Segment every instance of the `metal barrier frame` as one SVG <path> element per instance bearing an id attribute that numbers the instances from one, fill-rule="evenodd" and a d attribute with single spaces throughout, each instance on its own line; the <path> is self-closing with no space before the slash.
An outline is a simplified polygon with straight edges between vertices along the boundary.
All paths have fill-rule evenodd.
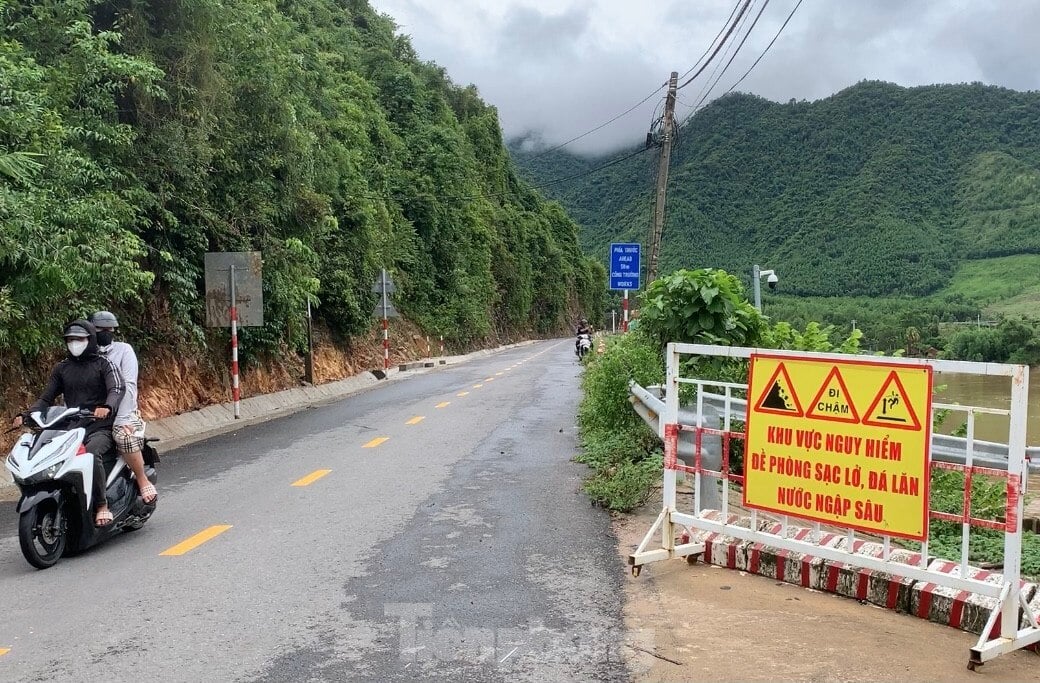
<path id="1" fill-rule="evenodd" d="M 776 354 L 772 349 L 669 343 L 666 356 L 665 408 L 661 420 L 664 447 L 663 504 L 661 512 L 629 560 L 633 576 L 638 576 L 643 564 L 704 553 L 707 544 L 701 542 L 676 543 L 676 526 L 720 534 L 793 552 L 811 554 L 822 559 L 991 597 L 998 601 L 975 647 L 971 648 L 968 667 L 972 668 L 1005 653 L 1040 642 L 1040 627 L 1021 590 L 1021 546 L 1024 484 L 1027 467 L 1026 444 L 1026 417 L 1028 402 L 1028 366 L 925 359 L 885 358 L 885 362 L 908 367 L 931 366 L 935 372 L 1005 377 L 1010 380 L 1011 405 L 1009 410 L 933 403 L 934 409 L 967 412 L 967 450 L 964 464 L 937 461 L 926 453 L 929 474 L 933 468 L 961 471 L 965 474 L 964 508 L 960 515 L 936 512 L 929 509 L 930 518 L 961 523 L 963 531 L 959 575 L 930 571 L 927 538 L 921 545 L 919 567 L 890 561 L 890 537 L 883 536 L 883 556 L 876 558 L 816 545 L 822 533 L 820 523 L 813 523 L 809 541 L 787 538 L 789 516 L 750 510 L 751 528 L 725 523 L 729 518 L 728 481 L 744 482 L 742 476 L 729 474 L 729 443 L 733 438 L 743 439 L 745 435 L 731 431 L 731 402 L 741 401 L 733 393 L 747 390 L 747 385 L 680 377 L 681 356 L 699 355 L 746 360 L 754 354 Z M 972 525 L 1004 531 L 1003 583 L 995 584 L 968 576 L 969 529 Z M 1009 416 L 1007 470 L 976 466 L 973 461 L 975 414 L 990 413 Z M 700 488 L 702 474 L 723 480 L 722 522 L 705 519 L 700 514 L 700 501 L 695 495 L 693 515 L 676 509 L 676 488 L 678 472 L 693 473 L 697 492 Z M 697 385 L 697 416 L 702 415 L 706 387 L 723 390 L 723 429 L 679 424 L 679 390 L 682 384 Z M 973 518 L 970 505 L 972 474 L 1006 478 L 1005 522 Z M 701 438 L 705 433 L 722 437 L 723 455 L 720 471 L 706 470 L 701 463 Z M 679 431 L 694 431 L 696 444 L 695 465 L 691 468 L 677 460 Z M 784 350 L 783 355 L 815 360 L 848 361 L 849 355 Z M 779 518 L 781 525 L 779 535 L 759 530 L 758 517 Z M 848 548 L 854 548 L 856 531 L 847 529 Z M 660 547 L 650 548 L 653 537 L 660 531 Z M 999 637 L 989 638 L 999 619 Z M 1028 625 L 1020 629 L 1020 607 Z"/>

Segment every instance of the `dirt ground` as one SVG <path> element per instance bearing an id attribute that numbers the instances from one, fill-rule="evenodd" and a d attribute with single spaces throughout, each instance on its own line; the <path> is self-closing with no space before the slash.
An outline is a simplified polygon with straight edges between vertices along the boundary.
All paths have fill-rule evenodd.
<path id="1" fill-rule="evenodd" d="M 970 681 L 1040 681 L 1040 655 L 1021 651 L 991 661 L 973 673 L 966 669 L 969 651 L 978 639 L 975 635 L 845 598 L 803 588 L 754 575 L 703 564 L 689 565 L 683 560 L 672 560 L 646 565 L 638 579 L 626 573 L 625 625 L 629 635 L 626 656 L 637 681 Z M 614 525 L 623 559 L 634 550 L 660 510 L 659 498 L 631 515 L 615 517 Z"/>

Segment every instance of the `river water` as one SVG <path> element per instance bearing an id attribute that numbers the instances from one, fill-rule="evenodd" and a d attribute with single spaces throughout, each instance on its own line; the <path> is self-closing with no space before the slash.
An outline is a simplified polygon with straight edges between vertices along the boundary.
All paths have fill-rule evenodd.
<path id="1" fill-rule="evenodd" d="M 935 373 L 934 385 L 937 389 L 934 396 L 934 402 L 999 408 L 1010 408 L 1010 378 L 1002 377 Z M 1030 369 L 1029 400 L 1027 415 L 1027 444 L 1031 446 L 1040 445 L 1040 367 Z M 976 439 L 1007 443 L 1009 426 L 1007 416 L 977 415 L 976 420 Z M 965 412 L 952 412 L 938 431 L 942 433 L 950 433 L 967 420 Z"/>

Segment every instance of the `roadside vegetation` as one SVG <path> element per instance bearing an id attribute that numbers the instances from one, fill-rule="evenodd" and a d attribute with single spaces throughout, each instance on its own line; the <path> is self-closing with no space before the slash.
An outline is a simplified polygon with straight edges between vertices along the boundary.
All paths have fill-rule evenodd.
<path id="1" fill-rule="evenodd" d="M 60 348 L 58 333 L 66 320 L 102 308 L 118 312 L 124 331 L 146 355 L 152 348 L 192 358 L 224 357 L 227 333 L 204 329 L 203 254 L 208 251 L 263 251 L 264 326 L 241 330 L 243 364 L 276 363 L 305 349 L 308 302 L 314 307 L 316 323 L 344 348 L 371 333 L 375 296 L 370 289 L 380 268 L 390 269 L 398 288 L 395 305 L 426 334 L 443 334 L 453 348 L 565 329 L 578 310 L 601 310 L 605 269 L 581 253 L 577 226 L 559 205 L 547 201 L 518 176 L 503 144 L 496 110 L 481 99 L 475 87 L 455 85 L 442 67 L 420 58 L 392 21 L 362 0 L 226 0 L 222 2 L 169 2 L 145 0 L 0 0 L 0 353 L 11 374 Z"/>
<path id="2" fill-rule="evenodd" d="M 839 334 L 835 326 L 809 321 L 800 328 L 787 322 L 772 323 L 758 313 L 748 301 L 739 279 L 719 269 L 679 270 L 652 283 L 640 297 L 640 317 L 630 333 L 609 338 L 604 353 L 589 355 L 583 381 L 584 396 L 578 413 L 583 450 L 578 459 L 593 470 L 584 487 L 593 502 L 616 512 L 627 512 L 643 504 L 661 479 L 662 449 L 659 439 L 636 414 L 629 402 L 628 382 L 632 379 L 644 387 L 664 382 L 664 347 L 669 341 L 854 354 L 862 353 L 860 330 Z M 737 382 L 747 381 L 747 361 L 689 358 L 683 375 Z M 963 501 L 963 475 L 939 470 L 932 475 L 932 508 L 940 511 L 960 514 Z M 973 482 L 973 516 L 994 519 L 1003 513 L 1004 491 L 1003 483 L 976 477 Z M 934 521 L 930 528 L 930 553 L 955 559 L 960 557 L 961 525 Z M 977 562 L 999 562 L 1003 555 L 1002 535 L 995 531 L 973 530 L 970 559 Z M 1023 535 L 1023 572 L 1040 576 L 1040 535 Z M 731 470 L 741 472 L 742 462 L 738 451 L 731 460 Z"/>

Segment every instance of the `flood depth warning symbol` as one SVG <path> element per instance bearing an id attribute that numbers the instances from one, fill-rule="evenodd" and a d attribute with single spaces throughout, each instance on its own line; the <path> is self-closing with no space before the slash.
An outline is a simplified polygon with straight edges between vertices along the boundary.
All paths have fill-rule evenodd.
<path id="1" fill-rule="evenodd" d="M 755 411 L 763 413 L 770 413 L 794 417 L 803 417 L 805 413 L 793 389 L 793 384 L 784 364 L 780 363 L 773 375 L 766 385 L 766 389 L 756 404 Z"/>
<path id="2" fill-rule="evenodd" d="M 908 397 L 907 393 L 896 371 L 892 371 L 871 404 L 863 421 L 864 425 L 921 431 L 921 425 Z"/>
<path id="3" fill-rule="evenodd" d="M 838 367 L 834 366 L 811 402 L 806 417 L 855 424 L 860 422 L 860 416 L 851 398 L 850 393 L 843 377 Z"/>

